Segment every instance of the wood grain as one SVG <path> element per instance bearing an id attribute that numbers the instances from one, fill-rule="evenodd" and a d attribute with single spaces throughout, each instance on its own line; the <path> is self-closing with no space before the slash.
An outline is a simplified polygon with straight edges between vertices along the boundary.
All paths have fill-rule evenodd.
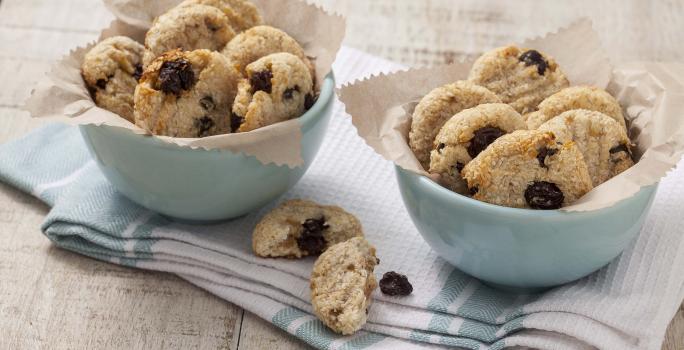
<path id="1" fill-rule="evenodd" d="M 105 348 L 300 349 L 308 346 L 254 315 L 198 289 L 169 274 L 141 271 L 107 264 L 54 248 L 40 232 L 40 225 L 48 209 L 38 201 L 5 185 L 0 184 L 0 313 L 0 348 Z M 394 0 L 350 1 L 318 0 L 321 4 L 348 15 L 346 44 L 412 66 L 448 62 L 475 55 L 480 51 L 553 30 L 582 17 L 592 18 L 605 46 L 615 61 L 643 59 L 684 60 L 684 48 L 681 44 L 681 20 L 684 16 L 684 3 L 676 0 L 650 2 L 637 0 L 584 0 L 566 1 L 520 0 L 513 2 L 502 0 L 432 0 L 428 1 Z M 112 18 L 99 0 L 1 0 L 0 5 L 0 76 L 4 80 L 0 93 L 0 143 L 19 137 L 45 122 L 31 119 L 19 109 L 34 83 L 49 69 L 50 63 L 74 47 L 95 40 L 100 29 L 108 25 Z M 664 350 L 684 349 L 684 311 L 682 307 L 672 321 L 663 346 Z"/>

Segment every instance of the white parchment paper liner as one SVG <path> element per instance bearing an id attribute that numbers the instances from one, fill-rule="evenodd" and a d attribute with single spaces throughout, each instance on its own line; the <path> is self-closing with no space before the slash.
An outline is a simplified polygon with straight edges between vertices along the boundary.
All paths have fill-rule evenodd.
<path id="1" fill-rule="evenodd" d="M 568 77 L 572 85 L 592 85 L 606 89 L 617 98 L 625 111 L 630 124 L 630 136 L 637 145 L 635 156 L 639 161 L 633 167 L 595 188 L 571 206 L 560 209 L 566 211 L 587 211 L 608 207 L 623 199 L 633 196 L 641 187 L 657 183 L 681 158 L 684 151 L 684 64 L 652 62 L 634 63 L 612 67 L 596 33 L 588 20 L 582 20 L 556 32 L 520 43 L 520 47 L 534 48 L 546 52 L 555 58 Z M 407 142 L 413 108 L 422 97 L 436 87 L 456 81 L 466 79 L 473 60 L 435 67 L 412 69 L 389 74 L 383 74 L 352 83 L 341 88 L 340 97 L 361 137 L 380 155 L 407 170 L 436 179 L 424 170 L 410 149 Z"/>
<path id="2" fill-rule="evenodd" d="M 50 72 L 38 84 L 27 101 L 25 107 L 33 117 L 54 118 L 76 125 L 103 125 L 123 128 L 140 135 L 149 135 L 149 133 L 115 114 L 99 107 L 94 104 L 81 77 L 80 67 L 86 53 L 95 43 L 79 47 L 54 64 Z M 298 41 L 316 67 L 316 85 L 320 87 L 326 75 L 331 71 L 332 63 L 340 47 L 345 31 L 345 21 L 343 17 L 325 12 L 323 9 L 300 0 L 253 0 L 260 10 L 266 24 L 282 29 Z M 222 149 L 254 156 L 264 164 L 272 163 L 294 167 L 302 164 L 301 149 L 301 126 L 298 118 L 248 132 L 199 138 L 176 138 L 150 135 L 164 141 L 184 147 L 211 149 Z M 146 31 L 157 16 L 178 4 L 182 0 L 105 0 L 105 4 L 117 18 L 110 27 L 102 31 L 100 39 L 118 35 L 128 36 L 142 43 Z"/>

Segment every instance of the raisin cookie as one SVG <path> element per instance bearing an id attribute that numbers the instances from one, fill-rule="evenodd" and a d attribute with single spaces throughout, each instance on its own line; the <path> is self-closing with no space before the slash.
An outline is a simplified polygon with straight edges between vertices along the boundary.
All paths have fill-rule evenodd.
<path id="1" fill-rule="evenodd" d="M 602 183 L 634 165 L 631 155 L 631 143 L 623 126 L 609 116 L 599 112 L 579 109 L 567 111 L 541 125 L 538 130 L 553 132 L 559 142 L 575 142 L 582 153 L 592 180 L 593 186 L 597 186 Z"/>
<path id="2" fill-rule="evenodd" d="M 313 105 L 314 101 L 312 78 L 307 67 L 297 56 L 287 53 L 276 53 L 264 57 L 246 66 L 246 77 L 240 81 L 231 119 L 231 127 L 233 131 L 245 132 L 300 116 Z"/>
<path id="3" fill-rule="evenodd" d="M 548 120 L 553 118 L 567 111 L 577 109 L 582 109 L 600 112 L 614 119 L 624 128 L 626 128 L 625 120 L 620 106 L 616 99 L 604 90 L 596 87 L 588 86 L 572 86 L 564 89 L 550 96 L 540 103 L 537 111 L 526 116 L 526 121 L 529 129 L 535 129 Z"/>
<path id="4" fill-rule="evenodd" d="M 511 104 L 521 115 L 534 111 L 539 103 L 547 97 L 570 85 L 568 80 L 553 58 L 536 50 L 520 49 L 514 46 L 510 46 L 495 49 L 482 55 L 474 62 L 469 75 L 469 80 L 476 84 L 486 87 L 493 92 L 505 103 Z"/>
<path id="5" fill-rule="evenodd" d="M 574 142 L 561 143 L 556 141 L 553 133 L 534 130 L 518 130 L 499 138 L 463 168 L 462 173 L 474 198 L 489 203 L 510 207 L 540 209 L 556 209 L 571 204 L 592 189 L 592 182 L 580 149 Z"/>
<path id="6" fill-rule="evenodd" d="M 363 236 L 361 223 L 356 217 L 337 206 L 326 206 L 305 200 L 291 200 L 285 202 L 262 218 L 255 228 L 253 235 L 253 248 L 255 255 L 263 257 L 278 257 L 299 258 L 310 255 L 317 255 L 324 251 L 330 246 L 347 240 L 354 237 Z"/>
<path id="7" fill-rule="evenodd" d="M 176 7 L 156 18 L 145 37 L 145 53 L 143 60 L 145 67 L 161 54 L 170 50 L 181 49 L 187 51 L 199 49 L 205 49 L 213 51 L 221 50 L 236 34 L 230 25 L 228 18 L 223 12 L 215 7 L 198 4 L 190 4 Z"/>
<path id="8" fill-rule="evenodd" d="M 193 138 L 230 133 L 230 110 L 236 94 L 237 84 L 241 76 L 226 57 L 219 53 L 206 50 L 185 51 L 175 50 L 164 54 L 151 63 L 145 70 L 135 93 L 135 120 L 137 125 L 156 135 Z"/>
<path id="9" fill-rule="evenodd" d="M 443 183 L 450 189 L 458 193 L 467 194 L 468 190 L 465 182 L 460 173 L 464 166 L 479 154 L 498 138 L 503 135 L 517 130 L 526 129 L 522 116 L 507 104 L 499 103 L 495 104 L 484 104 L 459 112 L 446 122 L 435 139 L 435 147 L 432 151 L 429 172 L 439 174 Z"/>
<path id="10" fill-rule="evenodd" d="M 85 56 L 82 65 L 82 76 L 96 104 L 100 107 L 115 113 L 132 122 L 134 121 L 133 100 L 134 91 L 142 72 L 142 58 L 144 51 L 143 45 L 127 37 L 121 36 L 116 36 L 105 39 L 93 47 Z"/>
<path id="11" fill-rule="evenodd" d="M 281 30 L 267 25 L 262 25 L 251 28 L 233 38 L 222 51 L 238 68 L 243 73 L 247 65 L 263 57 L 274 53 L 285 52 L 290 53 L 298 57 L 309 68 L 311 76 L 315 78 L 315 72 L 314 67 L 297 41 Z"/>
<path id="12" fill-rule="evenodd" d="M 334 245 L 324 252 L 316 261 L 313 268 L 310 284 L 313 310 L 319 319 L 335 332 L 348 335 L 358 330 L 367 322 L 367 310 L 371 302 L 371 293 L 378 286 L 373 271 L 378 262 L 375 253 L 375 249 L 362 237 L 356 237 L 344 242 Z"/>
<path id="13" fill-rule="evenodd" d="M 430 164 L 430 155 L 436 135 L 449 118 L 461 111 L 485 103 L 494 103 L 501 102 L 495 94 L 485 88 L 466 81 L 459 81 L 436 88 L 423 97 L 416 107 L 413 113 L 409 135 L 409 145 L 423 168 L 428 169 Z"/>
<path id="14" fill-rule="evenodd" d="M 227 17 L 232 28 L 236 33 L 241 32 L 249 28 L 260 25 L 263 21 L 258 9 L 255 5 L 248 1 L 244 0 L 185 0 L 178 6 L 180 7 L 194 4 L 198 4 L 210 6 L 217 8 L 223 12 Z"/>

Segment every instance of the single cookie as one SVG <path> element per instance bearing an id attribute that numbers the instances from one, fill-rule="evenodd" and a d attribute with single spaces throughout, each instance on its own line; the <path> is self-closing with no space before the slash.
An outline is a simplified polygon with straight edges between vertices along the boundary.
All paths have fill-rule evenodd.
<path id="1" fill-rule="evenodd" d="M 519 113 L 524 114 L 534 111 L 542 100 L 568 86 L 569 82 L 553 58 L 536 50 L 520 49 L 514 46 L 510 46 L 495 49 L 482 55 L 474 62 L 469 75 L 469 80 L 492 91 L 500 98 L 502 102 L 507 103 L 514 107 Z"/>
<path id="2" fill-rule="evenodd" d="M 538 111 L 526 115 L 526 121 L 529 129 L 535 129 L 545 122 L 567 111 L 577 109 L 582 109 L 600 112 L 616 120 L 622 127 L 626 129 L 626 125 L 622 110 L 616 99 L 604 90 L 596 87 L 588 86 L 572 86 L 564 89 L 550 96 L 540 103 L 538 107 Z"/>
<path id="3" fill-rule="evenodd" d="M 217 8 L 223 12 L 227 17 L 231 26 L 236 33 L 241 32 L 255 26 L 262 24 L 263 20 L 256 6 L 250 2 L 245 0 L 185 0 L 178 6 L 185 6 L 194 4 L 198 4 L 210 6 Z"/>
<path id="4" fill-rule="evenodd" d="M 319 257 L 314 264 L 310 285 L 313 310 L 319 319 L 335 332 L 343 334 L 351 334 L 358 330 L 365 324 L 367 317 L 367 309 L 371 302 L 371 293 L 378 286 L 373 271 L 378 262 L 375 253 L 375 249 L 363 237 L 357 237 L 332 246 Z"/>
<path id="5" fill-rule="evenodd" d="M 276 53 L 264 57 L 250 64 L 246 68 L 247 77 L 241 80 L 238 86 L 238 93 L 233 107 L 232 124 L 232 131 L 245 132 L 286 120 L 299 117 L 314 104 L 313 83 L 312 78 L 307 67 L 298 57 L 288 53 Z"/>
<path id="6" fill-rule="evenodd" d="M 142 58 L 144 51 L 144 46 L 127 37 L 121 36 L 116 36 L 105 39 L 93 47 L 85 56 L 82 65 L 82 76 L 96 104 L 100 107 L 115 113 L 132 122 L 134 121 L 133 100 L 134 91 L 142 72 Z"/>
<path id="7" fill-rule="evenodd" d="M 324 251 L 331 246 L 357 236 L 363 236 L 361 223 L 356 217 L 337 206 L 324 206 L 311 201 L 297 199 L 286 201 L 262 218 L 255 228 L 253 235 L 253 249 L 255 254 L 262 257 L 281 257 L 298 258 L 310 255 L 317 255 Z"/>
<path id="8" fill-rule="evenodd" d="M 538 130 L 553 132 L 559 142 L 574 142 L 579 148 L 587 165 L 589 173 L 592 179 L 593 186 L 597 186 L 602 183 L 634 165 L 631 155 L 631 143 L 626 133 L 625 128 L 612 118 L 600 112 L 579 109 L 565 112 L 541 125 Z"/>
<path id="9" fill-rule="evenodd" d="M 274 53 L 285 52 L 293 54 L 302 60 L 309 69 L 312 77 L 315 77 L 315 68 L 305 54 L 303 49 L 295 40 L 282 30 L 269 26 L 264 25 L 251 28 L 233 38 L 222 51 L 238 68 L 243 74 L 247 65 L 263 57 Z"/>
<path id="10" fill-rule="evenodd" d="M 213 51 L 221 50 L 235 35 L 227 16 L 220 10 L 214 7 L 200 4 L 188 4 L 184 6 L 175 7 L 155 19 L 145 38 L 145 53 L 143 60 L 145 66 L 149 65 L 155 58 L 168 51 L 178 49 L 186 51 L 205 49 Z"/>
<path id="11" fill-rule="evenodd" d="M 578 146 L 573 142 L 560 143 L 556 141 L 553 133 L 534 130 L 518 130 L 499 138 L 464 167 L 462 173 L 475 199 L 498 205 L 519 208 L 546 209 L 556 209 L 571 204 L 587 192 L 592 189 L 592 182 L 585 162 Z"/>
<path id="12" fill-rule="evenodd" d="M 460 111 L 485 103 L 494 103 L 501 102 L 495 94 L 485 88 L 478 86 L 466 81 L 457 81 L 457 82 L 436 88 L 423 97 L 416 107 L 413 113 L 409 135 L 409 145 L 424 169 L 428 169 L 430 164 L 430 153 L 433 148 L 434 139 L 447 120 Z"/>
<path id="13" fill-rule="evenodd" d="M 466 183 L 461 176 L 461 169 L 499 137 L 516 130 L 527 129 L 522 117 L 510 105 L 499 103 L 496 104 L 482 104 L 476 107 L 464 110 L 458 113 L 446 122 L 435 139 L 434 148 L 431 153 L 431 159 L 429 172 L 439 174 L 442 181 L 449 189 L 464 195 L 468 193 L 468 189 Z"/>
<path id="14" fill-rule="evenodd" d="M 164 54 L 151 63 L 146 69 L 135 92 L 135 120 L 137 125 L 156 135 L 193 138 L 230 133 L 230 110 L 236 94 L 237 84 L 241 76 L 227 58 L 219 53 L 206 50 L 185 51 L 175 50 Z"/>

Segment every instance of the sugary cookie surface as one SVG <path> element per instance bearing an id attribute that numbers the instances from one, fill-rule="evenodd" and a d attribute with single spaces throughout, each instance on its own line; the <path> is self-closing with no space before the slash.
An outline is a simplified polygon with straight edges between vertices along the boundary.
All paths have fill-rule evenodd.
<path id="1" fill-rule="evenodd" d="M 246 78 L 242 79 L 238 86 L 238 92 L 232 110 L 232 131 L 245 132 L 301 116 L 307 110 L 314 104 L 313 81 L 308 68 L 301 59 L 294 55 L 287 53 L 276 53 L 261 58 L 246 66 Z"/>
<path id="2" fill-rule="evenodd" d="M 261 25 L 249 29 L 239 34 L 229 42 L 222 51 L 234 64 L 236 64 L 239 70 L 244 73 L 246 67 L 251 63 L 261 58 L 275 53 L 286 52 L 297 56 L 309 68 L 311 77 L 315 77 L 315 73 L 314 66 L 306 56 L 303 49 L 295 40 L 282 30 L 266 25 Z"/>
<path id="3" fill-rule="evenodd" d="M 284 202 L 275 209 L 262 218 L 255 228 L 252 239 L 254 254 L 263 257 L 277 257 L 298 258 L 310 255 L 317 255 L 336 243 L 342 242 L 354 237 L 363 236 L 361 223 L 355 216 L 336 206 L 319 205 L 315 202 L 297 199 Z"/>
<path id="4" fill-rule="evenodd" d="M 461 111 L 449 119 L 440 130 L 434 142 L 434 148 L 431 153 L 430 173 L 439 174 L 443 183 L 450 189 L 458 193 L 467 194 L 469 189 L 461 176 L 461 169 L 499 137 L 516 130 L 526 129 L 522 116 L 509 105 L 500 103 L 484 104 Z"/>
<path id="5" fill-rule="evenodd" d="M 501 102 L 495 94 L 485 88 L 466 81 L 459 81 L 436 88 L 423 97 L 414 110 L 412 117 L 409 135 L 409 146 L 425 170 L 430 167 L 430 153 L 434 145 L 434 140 L 440 129 L 452 116 L 461 111 L 485 103 L 494 103 Z"/>
<path id="6" fill-rule="evenodd" d="M 143 61 L 145 66 L 149 65 L 155 58 L 168 51 L 178 49 L 189 51 L 200 49 L 206 49 L 212 51 L 220 50 L 235 36 L 235 32 L 231 26 L 228 18 L 222 11 L 215 7 L 201 4 L 188 4 L 173 8 L 155 19 L 145 38 L 145 53 Z"/>
<path id="7" fill-rule="evenodd" d="M 232 29 L 237 33 L 241 32 L 255 26 L 262 24 L 263 20 L 257 7 L 247 0 L 184 0 L 179 6 L 198 4 L 210 6 L 217 8 L 225 14 Z"/>
<path id="8" fill-rule="evenodd" d="M 135 92 L 135 120 L 137 125 L 153 134 L 177 137 L 193 138 L 230 133 L 230 112 L 240 75 L 227 58 L 219 53 L 206 50 L 184 51 L 176 50 L 165 53 L 150 64 L 146 69 Z"/>
<path id="9" fill-rule="evenodd" d="M 548 120 L 554 118 L 562 113 L 570 110 L 581 109 L 600 112 L 614 119 L 625 129 L 626 125 L 621 106 L 616 99 L 604 90 L 596 87 L 588 86 L 572 86 L 564 89 L 550 96 L 540 103 L 536 112 L 528 114 L 526 121 L 529 129 L 535 129 Z"/>
<path id="10" fill-rule="evenodd" d="M 574 142 L 557 143 L 553 133 L 534 130 L 518 130 L 499 138 L 463 168 L 462 173 L 474 198 L 489 203 L 518 208 L 547 209 L 556 209 L 571 204 L 592 189 L 592 181 L 580 150 Z"/>
<path id="11" fill-rule="evenodd" d="M 82 65 L 82 76 L 96 104 L 100 107 L 115 113 L 132 122 L 134 121 L 134 114 L 133 109 L 134 101 L 133 97 L 135 88 L 142 73 L 142 58 L 144 51 L 144 46 L 129 38 L 121 36 L 116 36 L 105 39 L 93 47 L 85 56 Z"/>
<path id="12" fill-rule="evenodd" d="M 537 130 L 553 132 L 559 142 L 574 142 L 582 153 L 594 186 L 597 186 L 630 167 L 634 164 L 631 155 L 631 143 L 623 126 L 612 118 L 600 112 L 579 109 L 565 112 L 541 125 Z"/>
<path id="13" fill-rule="evenodd" d="M 520 113 L 525 114 L 536 110 L 539 103 L 549 96 L 568 86 L 569 82 L 565 75 L 552 57 L 533 49 L 523 49 L 513 46 L 508 46 L 495 49 L 484 54 L 474 62 L 469 75 L 469 80 L 474 83 L 485 87 L 495 93 L 504 103 L 508 103 Z"/>
<path id="14" fill-rule="evenodd" d="M 313 309 L 316 316 L 335 332 L 343 334 L 351 334 L 357 331 L 367 322 L 367 309 L 371 302 L 371 294 L 377 286 L 377 282 L 373 274 L 374 269 L 378 262 L 375 253 L 375 249 L 363 237 L 357 237 L 332 246 L 317 259 L 314 265 L 311 277 L 310 285 Z"/>

